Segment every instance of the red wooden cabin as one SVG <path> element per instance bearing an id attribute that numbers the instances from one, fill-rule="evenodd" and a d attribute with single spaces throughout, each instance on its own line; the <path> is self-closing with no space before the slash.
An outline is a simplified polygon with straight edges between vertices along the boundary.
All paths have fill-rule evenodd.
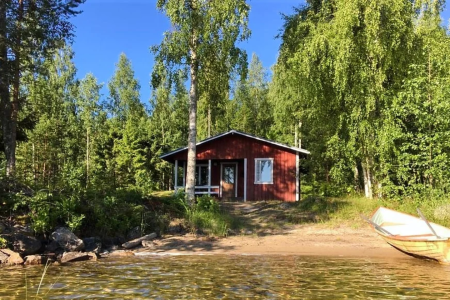
<path id="1" fill-rule="evenodd" d="M 197 143 L 196 160 L 196 184 L 195 191 L 197 195 L 207 194 L 216 196 L 220 199 L 253 200 L 271 200 L 298 201 L 300 197 L 300 175 L 299 170 L 300 158 L 305 157 L 310 152 L 300 148 L 292 147 L 237 131 L 231 131 L 209 138 Z M 187 146 L 162 155 L 161 158 L 174 164 L 175 177 L 174 190 L 184 188 L 185 184 L 187 157 Z"/>

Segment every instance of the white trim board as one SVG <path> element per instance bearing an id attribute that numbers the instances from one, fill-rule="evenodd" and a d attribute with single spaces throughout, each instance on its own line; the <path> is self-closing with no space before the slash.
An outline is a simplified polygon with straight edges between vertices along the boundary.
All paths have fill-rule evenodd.
<path id="1" fill-rule="evenodd" d="M 245 158 L 244 161 L 244 202 L 248 201 L 247 200 L 247 165 L 248 167 L 247 162 L 247 158 Z"/>

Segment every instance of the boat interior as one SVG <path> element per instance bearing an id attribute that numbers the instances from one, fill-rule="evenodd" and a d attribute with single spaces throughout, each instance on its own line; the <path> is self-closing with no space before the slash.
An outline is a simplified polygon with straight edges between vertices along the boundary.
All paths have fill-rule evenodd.
<path id="1" fill-rule="evenodd" d="M 415 239 L 419 240 L 423 239 L 430 240 L 441 240 L 450 238 L 450 229 L 434 223 L 428 223 L 435 230 L 436 236 L 428 225 L 427 222 L 422 219 L 406 214 L 385 208 L 379 208 L 372 217 L 372 221 L 391 235 L 398 237 L 403 237 L 409 239 Z"/>

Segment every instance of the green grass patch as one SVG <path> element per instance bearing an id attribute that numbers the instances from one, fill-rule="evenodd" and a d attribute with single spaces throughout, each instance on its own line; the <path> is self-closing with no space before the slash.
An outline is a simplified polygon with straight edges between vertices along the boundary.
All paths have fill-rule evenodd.
<path id="1" fill-rule="evenodd" d="M 185 218 L 187 227 L 194 233 L 200 231 L 206 234 L 221 237 L 227 236 L 230 229 L 232 230 L 237 229 L 240 225 L 239 218 L 230 214 L 228 211 L 221 209 L 217 200 L 209 196 L 205 195 L 196 199 L 196 203 L 191 206 L 187 205 L 185 206 L 186 210 Z"/>
<path id="2" fill-rule="evenodd" d="M 174 191 L 155 191 L 150 194 L 150 198 L 159 199 L 165 199 L 172 198 L 174 194 Z"/>
<path id="3" fill-rule="evenodd" d="M 187 224 L 193 233 L 194 232 L 201 231 L 206 234 L 221 237 L 227 236 L 230 229 L 234 229 L 238 226 L 237 219 L 230 215 L 224 212 L 219 211 L 219 212 L 204 211 L 198 210 L 193 210 L 187 214 L 186 219 Z"/>
<path id="4" fill-rule="evenodd" d="M 343 224 L 349 225 L 353 227 L 365 226 L 365 222 L 362 220 L 361 215 L 368 217 L 380 206 L 382 206 L 418 217 L 417 208 L 419 208 L 428 220 L 450 228 L 450 201 L 447 199 L 436 199 L 424 201 L 423 199 L 403 199 L 403 201 L 382 199 L 368 199 L 362 196 L 351 196 L 336 198 L 331 197 L 309 196 L 294 205 L 294 212 L 290 214 L 290 218 L 294 219 L 294 223 L 304 223 L 305 221 L 316 222 L 320 222 L 332 226 Z M 306 218 L 298 218 L 303 215 L 310 216 Z M 295 222 L 296 215 L 299 222 Z"/>
<path id="5" fill-rule="evenodd" d="M 342 198 L 338 198 L 315 196 L 308 196 L 303 200 L 295 204 L 294 209 L 290 214 L 290 218 L 293 223 L 319 222 L 333 226 L 343 224 L 350 225 L 354 227 L 358 227 L 364 225 L 364 222 L 361 217 L 361 214 L 368 216 L 379 206 L 381 205 L 381 202 L 377 200 L 369 199 L 359 196 L 351 196 Z"/>

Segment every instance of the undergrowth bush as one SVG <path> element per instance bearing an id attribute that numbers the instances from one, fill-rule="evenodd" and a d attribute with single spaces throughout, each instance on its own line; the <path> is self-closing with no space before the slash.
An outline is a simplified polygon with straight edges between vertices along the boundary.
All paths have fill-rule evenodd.
<path id="1" fill-rule="evenodd" d="M 226 212 L 221 210 L 218 201 L 212 197 L 205 195 L 198 198 L 194 204 L 191 206 L 186 202 L 183 192 L 181 195 L 175 196 L 177 201 L 179 202 L 184 209 L 184 217 L 188 228 L 194 233 L 199 231 L 216 236 L 227 236 L 229 229 L 236 228 L 238 221 Z"/>
<path id="2" fill-rule="evenodd" d="M 8 242 L 6 239 L 0 236 L 0 249 L 2 249 L 7 248 Z"/>
<path id="3" fill-rule="evenodd" d="M 218 201 L 211 197 L 206 195 L 202 195 L 201 197 L 197 198 L 196 205 L 196 209 L 199 211 L 210 212 L 215 213 L 219 212 L 220 208 Z"/>
<path id="4" fill-rule="evenodd" d="M 90 236 L 95 235 L 103 237 L 125 236 L 130 229 L 141 226 L 142 230 L 146 230 L 149 215 L 145 214 L 146 208 L 142 205 L 145 199 L 139 192 L 134 189 L 122 189 L 98 191 L 89 189 L 77 189 L 73 188 L 66 191 L 53 191 L 43 190 L 35 192 L 32 196 L 26 195 L 19 193 L 9 193 L 9 198 L 13 204 L 8 207 L 9 210 L 19 215 L 27 215 L 33 229 L 38 234 L 42 234 L 46 235 L 59 226 L 66 226 L 74 232 L 83 236 Z"/>
<path id="5" fill-rule="evenodd" d="M 90 232 L 91 235 L 97 235 L 101 237 L 126 236 L 127 232 L 133 228 L 140 226 L 143 232 L 145 229 L 145 220 L 146 222 L 145 208 L 143 205 L 143 196 L 137 197 L 136 192 L 132 189 L 128 195 L 127 190 L 123 190 L 118 193 L 112 193 L 108 195 L 98 195 L 86 200 L 82 210 L 86 218 L 82 228 L 84 232 Z"/>

